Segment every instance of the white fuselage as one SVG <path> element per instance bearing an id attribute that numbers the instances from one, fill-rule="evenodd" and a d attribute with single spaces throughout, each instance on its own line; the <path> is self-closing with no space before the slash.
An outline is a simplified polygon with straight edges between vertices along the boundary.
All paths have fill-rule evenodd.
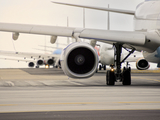
<path id="1" fill-rule="evenodd" d="M 152 31 L 156 33 L 159 38 L 160 38 L 160 1 L 146 1 L 148 2 L 144 2 L 138 5 L 135 13 L 134 20 L 134 30 L 137 31 L 146 31 L 151 32 L 149 31 L 153 32 Z M 144 52 L 143 53 L 144 58 L 150 62 L 159 63 L 160 63 L 160 55 L 159 57 L 160 51 L 160 47 L 157 48 L 157 46 L 153 44 L 153 46 L 151 43 L 150 47 L 154 47 L 156 48 L 155 52 L 152 53 Z M 154 37 L 151 38 L 154 39 Z M 160 39 L 159 40 L 160 42 Z"/>
<path id="2" fill-rule="evenodd" d="M 158 40 L 157 43 L 160 42 L 160 1 L 147 1 L 142 3 L 137 6 L 134 18 L 134 30 L 138 32 L 155 32 L 155 36 L 150 36 L 149 34 L 147 35 L 151 42 L 149 43 L 146 42 L 146 45 L 149 49 L 148 49 L 146 49 L 147 47 L 140 46 L 136 46 L 134 47 L 138 50 L 144 50 L 143 52 L 143 56 L 147 61 L 155 63 L 160 63 L 160 46 L 156 45 L 156 43 L 152 43 L 152 38 L 153 39 L 157 39 Z M 115 64 L 114 63 L 114 49 L 110 49 L 107 45 L 102 45 L 101 49 L 100 50 L 100 60 L 103 65 Z M 150 51 L 149 48 L 150 49 L 155 49 L 155 51 L 153 52 L 147 52 L 145 51 Z M 123 60 L 123 56 L 124 57 L 122 53 L 122 58 Z"/>
<path id="3" fill-rule="evenodd" d="M 149 1 L 141 3 L 137 6 L 134 18 L 134 30 L 137 31 L 145 31 L 156 30 L 160 30 L 160 1 Z"/>

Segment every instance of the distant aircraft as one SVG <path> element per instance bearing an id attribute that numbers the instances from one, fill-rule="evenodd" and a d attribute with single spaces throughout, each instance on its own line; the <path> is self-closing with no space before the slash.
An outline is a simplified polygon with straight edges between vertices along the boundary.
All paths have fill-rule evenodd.
<path id="1" fill-rule="evenodd" d="M 4 51 L 0 51 L 0 55 L 12 57 L 20 57 L 18 58 L 6 58 L 2 57 L 4 58 L 1 57 L 0 59 L 8 60 L 12 60 L 20 62 L 21 61 L 28 62 L 28 67 L 32 67 L 36 66 L 36 68 L 39 68 L 39 66 L 45 65 L 46 69 L 47 68 L 50 66 L 57 66 L 61 63 L 59 63 L 60 56 L 59 51 L 60 53 L 59 49 L 56 49 L 53 53 L 57 53 L 55 54 L 46 54 L 30 53 L 20 52 Z M 19 59 L 19 58 L 23 58 L 24 59 Z M 58 50 L 58 52 L 56 51 Z"/>
<path id="2" fill-rule="evenodd" d="M 99 69 L 100 71 L 103 67 L 103 70 L 106 70 L 106 65 L 110 65 L 115 64 L 114 61 L 114 47 L 110 46 L 106 44 L 102 44 L 104 45 L 101 45 L 100 50 L 100 62 L 101 64 L 99 65 Z M 147 61 L 151 61 L 149 59 L 153 58 L 153 56 L 151 57 L 143 58 L 145 57 L 142 52 L 139 52 L 137 51 L 135 52 L 126 59 L 125 62 L 136 62 L 136 64 L 135 65 L 138 70 L 147 70 L 150 66 L 149 62 Z M 126 53 L 122 52 L 121 59 L 123 60 L 126 55 Z"/>
<path id="3" fill-rule="evenodd" d="M 121 65 L 135 50 L 140 51 L 144 51 L 143 54 L 146 59 L 150 62 L 158 63 L 158 67 L 160 67 L 160 59 L 159 55 L 160 51 L 159 52 L 160 46 L 160 0 L 147 0 L 141 3 L 137 6 L 136 11 L 123 10 L 117 9 L 97 7 L 84 5 L 79 5 L 66 3 L 54 2 L 52 3 L 81 7 L 93 9 L 113 12 L 125 14 L 134 16 L 134 25 L 135 31 L 121 31 L 107 30 L 91 29 L 83 28 L 61 27 L 55 26 L 33 25 L 20 24 L 8 23 L 0 23 L 0 31 L 13 32 L 13 38 L 14 40 L 18 39 L 19 33 L 37 34 L 46 35 L 51 35 L 51 43 L 55 43 L 57 36 L 70 37 L 74 37 L 77 42 L 72 43 L 65 48 L 62 53 L 60 59 L 62 68 L 65 74 L 73 78 L 85 78 L 90 77 L 96 72 L 98 63 L 99 62 L 97 53 L 91 45 L 87 43 L 81 42 L 81 38 L 89 39 L 95 41 L 99 41 L 110 44 L 114 45 L 114 56 L 115 64 L 111 66 L 111 70 L 108 70 L 106 74 L 106 85 L 114 85 L 116 81 L 120 81 L 124 85 L 131 85 L 131 68 L 127 66 L 121 71 Z M 122 48 L 125 48 L 129 53 L 125 58 L 121 60 Z M 116 70 L 113 69 L 114 65 Z"/>

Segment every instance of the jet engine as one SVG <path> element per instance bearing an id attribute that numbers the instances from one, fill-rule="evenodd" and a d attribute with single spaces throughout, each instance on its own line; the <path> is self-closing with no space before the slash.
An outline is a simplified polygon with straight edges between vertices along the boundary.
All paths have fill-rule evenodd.
<path id="1" fill-rule="evenodd" d="M 30 67 L 34 67 L 34 62 L 29 62 L 28 66 Z"/>
<path id="2" fill-rule="evenodd" d="M 150 66 L 150 65 L 147 60 L 143 59 L 139 59 L 138 61 L 137 59 L 136 66 L 138 70 L 147 70 Z"/>
<path id="3" fill-rule="evenodd" d="M 37 60 L 37 65 L 40 66 L 44 64 L 43 60 Z"/>
<path id="4" fill-rule="evenodd" d="M 44 64 L 51 65 L 55 64 L 54 63 L 54 60 L 52 59 L 46 59 L 48 60 L 44 60 Z"/>
<path id="5" fill-rule="evenodd" d="M 87 43 L 83 42 L 76 42 L 71 44 L 66 48 L 65 48 L 61 55 L 60 62 L 61 60 L 61 66 L 65 74 L 70 77 L 75 78 L 84 78 L 91 77 L 96 71 L 98 63 L 98 56 L 96 51 L 92 46 Z"/>

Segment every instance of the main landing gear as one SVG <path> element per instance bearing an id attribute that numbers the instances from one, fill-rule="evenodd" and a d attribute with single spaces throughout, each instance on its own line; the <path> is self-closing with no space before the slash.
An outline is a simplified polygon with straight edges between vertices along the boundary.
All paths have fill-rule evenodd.
<path id="1" fill-rule="evenodd" d="M 115 45 L 115 50 L 114 55 L 116 70 L 114 70 L 114 65 L 110 65 L 111 69 L 107 71 L 106 76 L 106 84 L 108 85 L 112 85 L 116 84 L 114 83 L 118 81 L 122 82 L 123 85 L 131 85 L 131 69 L 132 68 L 128 67 L 128 63 L 127 63 L 126 67 L 123 68 L 123 71 L 121 71 L 121 65 L 135 50 L 133 47 L 131 51 L 130 51 L 125 48 L 123 49 L 125 49 L 130 53 L 121 61 L 122 45 L 120 44 L 115 44 L 114 47 Z"/>
<path id="2" fill-rule="evenodd" d="M 102 65 L 104 64 L 100 65 L 99 64 L 99 69 L 100 71 L 103 67 L 104 70 L 106 70 L 106 65 Z"/>

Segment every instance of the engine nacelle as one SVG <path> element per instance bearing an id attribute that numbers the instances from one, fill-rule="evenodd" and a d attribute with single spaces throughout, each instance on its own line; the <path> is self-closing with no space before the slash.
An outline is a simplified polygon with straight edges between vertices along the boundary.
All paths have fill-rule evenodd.
<path id="1" fill-rule="evenodd" d="M 35 63 L 34 65 L 34 62 L 29 62 L 28 67 L 34 67 Z"/>
<path id="2" fill-rule="evenodd" d="M 101 64 L 105 65 L 109 65 L 114 64 L 114 49 L 112 49 L 112 47 L 108 45 L 105 45 L 105 44 L 101 46 L 100 53 L 100 60 Z"/>
<path id="3" fill-rule="evenodd" d="M 40 66 L 44 64 L 43 60 L 37 60 L 37 65 Z"/>
<path id="4" fill-rule="evenodd" d="M 54 44 L 56 42 L 57 38 L 57 36 L 51 36 L 50 40 L 51 44 Z"/>
<path id="5" fill-rule="evenodd" d="M 60 62 L 61 60 L 61 66 L 65 74 L 70 77 L 75 78 L 84 78 L 91 77 L 96 71 L 98 64 L 98 56 L 96 51 L 92 46 L 87 43 L 83 42 L 76 42 L 71 44 L 66 48 L 65 48 L 61 55 Z"/>
<path id="6" fill-rule="evenodd" d="M 143 59 L 139 59 L 138 61 L 137 59 L 136 66 L 138 70 L 147 70 L 150 66 L 150 65 L 147 60 Z"/>
<path id="7" fill-rule="evenodd" d="M 51 65 L 55 64 L 54 63 L 54 60 L 52 59 L 46 59 L 48 60 L 44 60 L 44 64 Z"/>

